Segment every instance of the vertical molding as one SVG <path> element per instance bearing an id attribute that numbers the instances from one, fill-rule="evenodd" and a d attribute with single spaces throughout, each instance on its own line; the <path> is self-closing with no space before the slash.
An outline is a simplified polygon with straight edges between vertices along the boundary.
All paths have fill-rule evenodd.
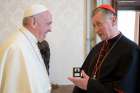
<path id="1" fill-rule="evenodd" d="M 97 43 L 97 35 L 94 30 L 93 28 L 93 37 L 94 43 L 93 41 L 94 45 Z M 97 0 L 93 0 L 93 11 L 97 6 Z"/>
<path id="2" fill-rule="evenodd" d="M 139 14 L 139 31 L 138 36 L 139 34 L 138 38 L 139 36 L 139 43 L 138 44 L 140 48 L 140 12 Z"/>
<path id="3" fill-rule="evenodd" d="M 139 42 L 138 44 L 140 48 L 140 14 L 139 15 L 139 28 L 138 32 L 139 30 L 138 35 L 138 40 L 139 38 L 138 42 Z"/>
<path id="4" fill-rule="evenodd" d="M 95 9 L 97 5 L 97 0 L 93 0 L 93 9 Z"/>
<path id="5" fill-rule="evenodd" d="M 114 9 L 115 9 L 116 13 L 117 16 L 118 12 L 118 1 L 116 0 L 112 0 L 111 4 Z"/>
<path id="6" fill-rule="evenodd" d="M 89 52 L 91 48 L 91 44 L 90 39 L 91 41 L 91 35 L 90 37 L 92 29 L 91 19 L 92 21 L 91 17 L 92 5 L 94 4 L 90 3 L 93 1 L 91 0 L 85 0 L 84 3 L 85 4 L 84 9 L 84 37 L 85 35 L 84 40 L 85 41 L 84 44 L 85 49 L 84 47 L 85 53 L 84 52 L 85 56 L 86 57 Z"/>
<path id="7" fill-rule="evenodd" d="M 87 0 L 84 0 L 84 7 L 83 12 L 84 18 L 83 16 L 84 20 L 83 18 L 84 21 L 83 26 L 84 31 L 83 32 L 83 37 L 84 51 L 84 59 L 86 57 L 87 51 Z"/>
<path id="8" fill-rule="evenodd" d="M 136 12 L 135 23 L 135 28 L 134 32 L 135 30 L 134 35 L 134 39 L 136 43 L 140 45 L 140 35 L 139 37 L 140 31 L 139 32 L 140 28 L 140 12 Z"/>

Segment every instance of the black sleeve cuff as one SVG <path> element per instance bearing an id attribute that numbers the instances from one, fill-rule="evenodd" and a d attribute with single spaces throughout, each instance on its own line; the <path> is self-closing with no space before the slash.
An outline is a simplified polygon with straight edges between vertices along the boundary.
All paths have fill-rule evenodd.
<path id="1" fill-rule="evenodd" d="M 89 79 L 87 87 L 87 93 L 113 93 L 113 90 L 112 92 L 105 88 L 106 87 L 97 80 L 91 79 Z M 111 90 L 111 89 L 110 88 L 110 90 Z"/>

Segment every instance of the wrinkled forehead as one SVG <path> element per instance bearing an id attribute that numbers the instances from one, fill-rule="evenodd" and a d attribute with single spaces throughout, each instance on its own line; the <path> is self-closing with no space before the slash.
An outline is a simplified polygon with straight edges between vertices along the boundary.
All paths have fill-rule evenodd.
<path id="1" fill-rule="evenodd" d="M 101 12 L 96 13 L 92 18 L 92 21 L 101 20 L 105 19 L 105 15 Z"/>
<path id="2" fill-rule="evenodd" d="M 48 16 L 48 12 L 50 11 L 46 11 L 39 13 L 35 15 L 32 16 L 39 17 L 44 16 Z"/>
<path id="3" fill-rule="evenodd" d="M 46 11 L 43 16 L 44 18 L 45 19 L 49 21 L 52 21 L 52 14 L 48 11 Z"/>
<path id="4" fill-rule="evenodd" d="M 106 15 L 110 16 L 108 15 L 115 15 L 115 14 L 108 10 L 100 8 L 95 8 L 97 9 L 93 10 L 92 15 L 92 17 L 96 15 L 96 14 L 100 12 L 101 13 L 106 16 Z"/>
<path id="5" fill-rule="evenodd" d="M 51 20 L 52 18 L 52 16 L 50 12 L 48 11 L 46 11 L 41 13 L 37 15 L 34 16 L 36 17 L 43 20 Z"/>

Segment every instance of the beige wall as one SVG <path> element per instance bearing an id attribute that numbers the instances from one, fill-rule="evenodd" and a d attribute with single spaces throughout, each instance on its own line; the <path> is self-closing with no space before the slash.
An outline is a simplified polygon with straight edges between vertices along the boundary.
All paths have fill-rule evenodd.
<path id="1" fill-rule="evenodd" d="M 50 77 L 53 83 L 64 84 L 70 84 L 70 83 L 67 79 L 68 76 L 72 76 L 72 67 L 75 66 L 81 66 L 82 62 L 83 62 L 84 54 L 83 34 L 84 30 L 84 20 L 85 16 L 84 11 L 84 1 L 86 0 L 48 0 L 48 7 L 52 10 L 53 18 L 53 24 L 52 28 L 53 28 L 52 32 L 48 34 L 48 38 L 51 48 L 52 53 L 51 54 L 51 72 Z"/>
<path id="2" fill-rule="evenodd" d="M 17 27 L 20 27 L 21 25 L 22 17 L 24 8 L 30 4 L 35 3 L 42 3 L 48 5 L 48 7 L 51 11 L 53 16 L 53 19 L 52 32 L 47 35 L 48 36 L 47 38 L 50 45 L 51 51 L 50 78 L 53 83 L 62 84 L 70 84 L 70 83 L 67 79 L 67 77 L 72 75 L 72 67 L 75 66 L 81 66 L 82 63 L 84 58 L 84 54 L 83 37 L 84 28 L 85 20 L 84 11 L 85 13 L 84 3 L 86 0 L 38 0 L 0 0 L 0 29 L 1 27 L 0 34 L 0 43 L 9 36 L 9 34 L 17 29 Z"/>

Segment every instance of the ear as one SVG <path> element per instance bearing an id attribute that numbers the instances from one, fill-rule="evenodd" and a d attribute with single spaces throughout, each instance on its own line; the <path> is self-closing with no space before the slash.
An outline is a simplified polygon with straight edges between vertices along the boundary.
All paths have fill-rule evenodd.
<path id="1" fill-rule="evenodd" d="M 35 28 L 37 24 L 36 18 L 34 17 L 32 17 L 32 19 L 31 24 L 33 28 Z"/>
<path id="2" fill-rule="evenodd" d="M 114 16 L 112 18 L 112 25 L 116 25 L 117 23 L 117 18 L 118 17 Z"/>

